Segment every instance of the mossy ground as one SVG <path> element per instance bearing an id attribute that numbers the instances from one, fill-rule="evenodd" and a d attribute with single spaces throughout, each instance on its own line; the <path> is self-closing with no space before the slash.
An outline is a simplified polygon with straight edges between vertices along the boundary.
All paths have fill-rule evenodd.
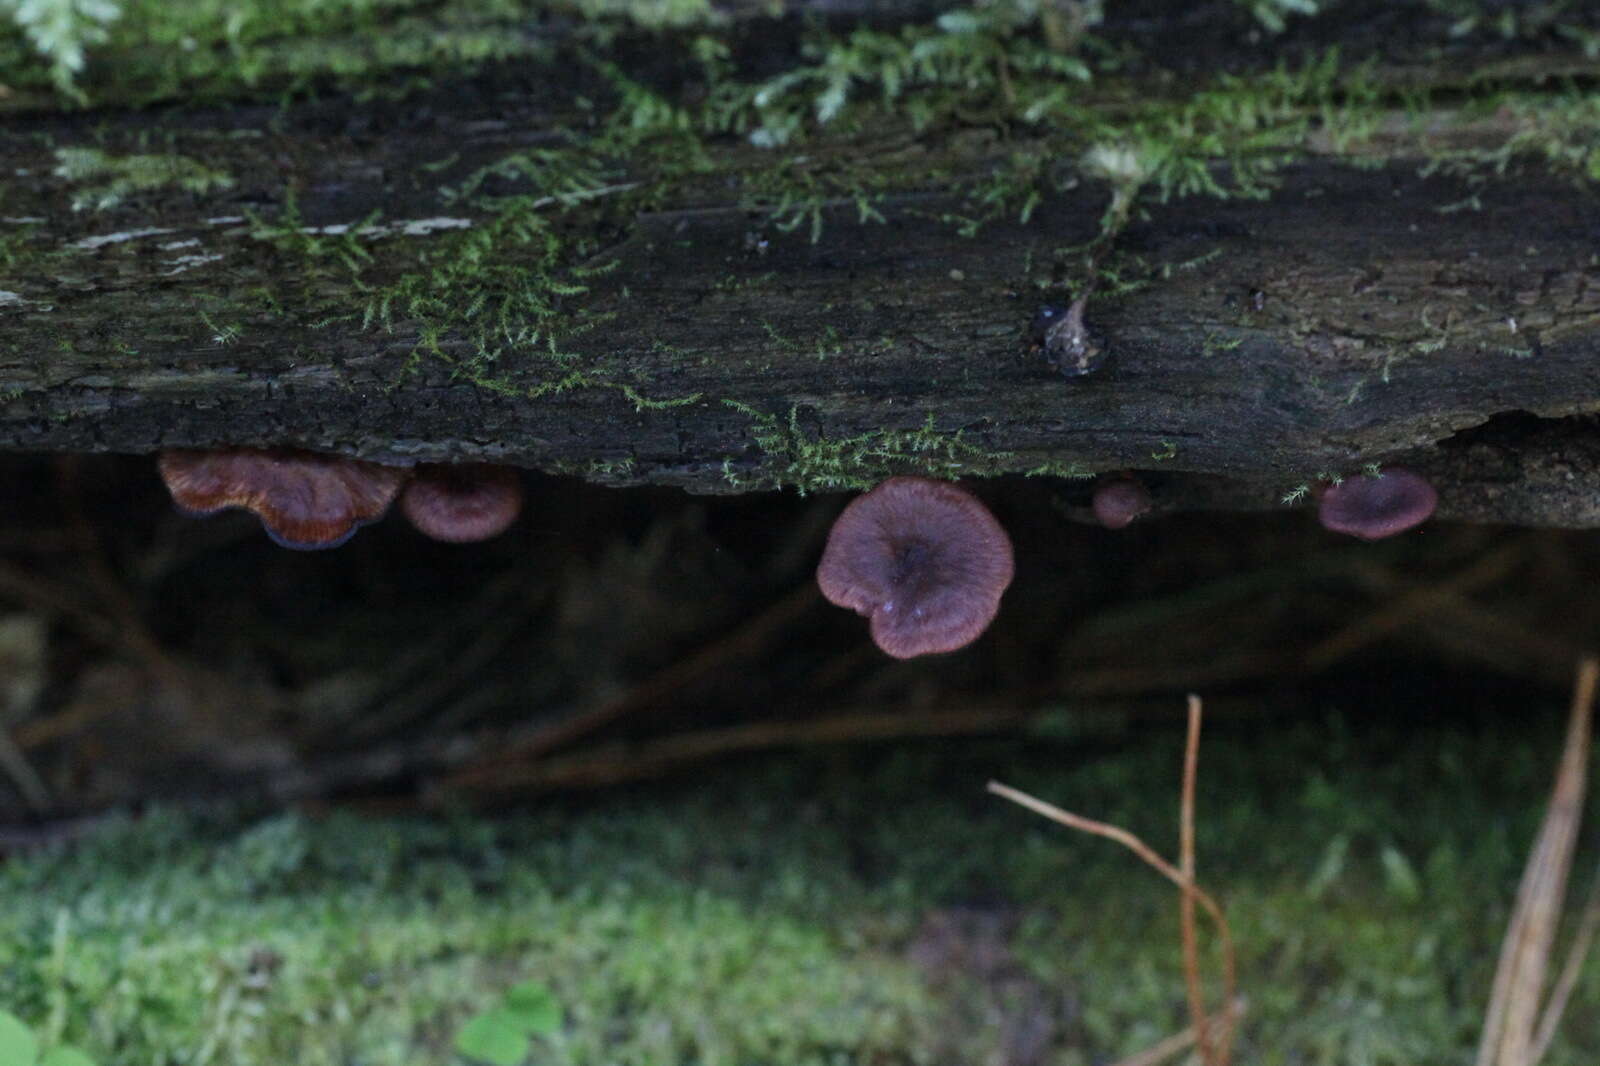
<path id="1" fill-rule="evenodd" d="M 1032 737 L 948 746 L 908 744 L 742 762 L 698 778 L 492 820 L 179 814 L 165 809 L 117 822 L 82 843 L 0 866 L 0 1003 L 36 1024 L 57 1011 L 67 1037 L 107 1063 L 423 1064 L 452 1062 L 451 1037 L 465 1019 L 519 979 L 545 981 L 563 1003 L 564 1028 L 529 1061 L 580 1064 L 1091 1063 L 1132 1053 L 1184 1025 L 1172 889 L 1111 843 L 1072 835 L 982 793 L 990 776 L 1123 826 L 1172 852 L 1180 747 L 1173 727 L 1061 718 Z M 1238 1062 L 1439 1065 L 1469 1058 L 1509 900 L 1548 789 L 1563 714 L 1556 703 L 1454 723 L 1425 707 L 1384 721 L 1356 706 L 1212 722 L 1202 748 L 1200 870 L 1232 918 L 1250 1010 Z M 1550 1064 L 1579 1066 L 1600 1052 L 1600 968 L 1591 961 Z"/>

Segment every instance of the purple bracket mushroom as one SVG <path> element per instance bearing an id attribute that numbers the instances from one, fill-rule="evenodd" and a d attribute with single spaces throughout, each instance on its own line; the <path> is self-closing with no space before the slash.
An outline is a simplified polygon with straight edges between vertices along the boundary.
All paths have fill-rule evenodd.
<path id="1" fill-rule="evenodd" d="M 1122 529 L 1149 511 L 1152 505 L 1151 495 L 1143 483 L 1135 477 L 1125 475 L 1102 480 L 1095 487 L 1091 502 L 1091 510 L 1100 524 L 1107 529 Z"/>
<path id="2" fill-rule="evenodd" d="M 519 516 L 523 497 L 522 482 L 515 468 L 486 464 L 466 464 L 458 465 L 424 464 L 417 468 L 415 476 L 401 497 L 401 511 L 419 531 L 436 540 L 453 543 L 468 543 L 489 539 L 505 531 Z"/>
<path id="3" fill-rule="evenodd" d="M 177 506 L 188 514 L 205 515 L 236 506 L 255 513 L 271 539 L 282 547 L 303 550 L 339 547 L 359 528 L 382 517 L 410 474 L 410 470 L 339 456 L 292 449 L 239 448 L 215 451 L 169 450 L 158 457 L 158 469 Z"/>
<path id="4" fill-rule="evenodd" d="M 1015 571 L 1010 538 L 988 509 L 975 496 L 952 484 L 922 477 L 894 477 L 852 501 L 834 522 L 817 574 L 818 585 L 828 601 L 870 617 L 872 637 L 883 652 L 898 659 L 957 650 L 977 638 L 991 622 Z"/>
<path id="5" fill-rule="evenodd" d="M 1392 536 L 1417 526 L 1433 514 L 1437 504 L 1437 492 L 1424 477 L 1404 468 L 1388 467 L 1377 476 L 1359 476 L 1347 478 L 1324 489 L 1318 503 L 1318 521 L 1329 530 L 1352 535 L 1368 541 Z"/>

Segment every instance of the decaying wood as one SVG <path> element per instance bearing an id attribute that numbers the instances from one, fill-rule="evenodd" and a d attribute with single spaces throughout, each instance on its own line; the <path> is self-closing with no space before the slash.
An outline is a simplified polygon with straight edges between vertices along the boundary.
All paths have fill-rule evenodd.
<path id="1" fill-rule="evenodd" d="M 1271 198 L 1147 203 L 1117 245 L 1146 268 L 1149 285 L 1091 303 L 1088 322 L 1113 352 L 1103 372 L 1064 380 L 1028 344 L 1038 307 L 1061 296 L 1042 267 L 1093 238 L 1109 194 L 1089 180 L 1041 204 L 1026 222 L 1009 215 L 968 238 L 941 216 L 965 210 L 949 176 L 977 173 L 1018 148 L 991 135 L 894 133 L 827 150 L 889 170 L 946 175 L 874 202 L 884 220 L 861 222 L 853 203 L 829 205 L 814 244 L 807 224 L 785 231 L 731 188 L 701 181 L 683 200 L 631 216 L 593 264 L 615 264 L 572 300 L 603 324 L 560 341 L 576 367 L 606 366 L 610 386 L 528 396 L 552 372 L 534 352 L 504 351 L 493 367 L 500 391 L 461 380 L 447 361 L 469 353 L 446 339 L 443 359 L 414 360 L 416 323 L 363 328 L 364 291 L 337 267 L 317 271 L 265 238 L 260 216 L 282 221 L 285 190 L 295 190 L 302 227 L 355 227 L 381 278 L 387 252 L 483 223 L 477 213 L 440 200 L 440 187 L 513 149 L 542 143 L 566 118 L 543 113 L 538 98 L 483 100 L 463 91 L 426 107 L 340 99 L 280 115 L 268 109 L 34 117 L 0 145 L 0 166 L 14 177 L 0 212 L 33 253 L 29 275 L 0 266 L 0 447 L 13 450 L 153 452 L 165 447 L 284 443 L 390 461 L 488 459 L 623 484 L 663 483 L 701 492 L 747 491 L 798 478 L 787 467 L 804 448 L 897 430 L 959 434 L 963 473 L 1146 471 L 1163 507 L 1269 508 L 1298 484 L 1398 461 L 1434 478 L 1445 516 L 1546 525 L 1600 526 L 1600 204 L 1578 183 L 1535 170 L 1471 188 L 1399 156 L 1374 169 L 1316 154 L 1283 172 Z M 53 173 L 55 147 L 79 143 L 132 144 L 155 124 L 172 131 L 178 149 L 237 179 L 223 192 L 139 195 L 103 212 L 70 210 L 72 189 Z M 294 289 L 351 312 L 330 322 L 269 311 L 261 294 Z M 733 138 L 712 146 L 720 168 L 741 173 L 763 153 Z"/>

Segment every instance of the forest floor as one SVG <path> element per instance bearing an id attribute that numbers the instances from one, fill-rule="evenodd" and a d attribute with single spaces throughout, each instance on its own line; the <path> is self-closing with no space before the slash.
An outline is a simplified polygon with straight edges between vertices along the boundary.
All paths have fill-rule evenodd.
<path id="1" fill-rule="evenodd" d="M 876 743 L 726 762 L 682 780 L 542 803 L 492 820 L 460 814 L 402 818 L 161 806 L 116 816 L 74 843 L 14 857 L 0 868 L 7 906 L 0 922 L 0 1001 L 28 1020 L 60 1017 L 63 1035 L 106 1063 L 418 1064 L 463 1062 L 451 1044 L 467 1020 L 524 980 L 550 989 L 562 1021 L 526 1062 L 585 1064 L 1084 1064 L 1117 1061 L 1185 1027 L 1175 892 L 1115 845 L 1065 832 L 982 792 L 991 776 L 1141 834 L 1161 851 L 1174 851 L 1181 736 L 1174 723 L 1043 718 L 1021 734 L 999 739 Z M 1263 708 L 1263 717 L 1215 721 L 1202 744 L 1199 816 L 1200 873 L 1231 918 L 1247 1009 L 1236 1062 L 1440 1065 L 1468 1061 L 1514 886 L 1544 801 L 1561 730 L 1560 700 L 1522 702 L 1507 689 L 1465 700 L 1452 678 L 1419 679 L 1409 692 L 1377 675 L 1365 696 Z M 1590 1064 L 1600 1050 L 1600 967 L 1588 966 L 1549 1064 Z"/>

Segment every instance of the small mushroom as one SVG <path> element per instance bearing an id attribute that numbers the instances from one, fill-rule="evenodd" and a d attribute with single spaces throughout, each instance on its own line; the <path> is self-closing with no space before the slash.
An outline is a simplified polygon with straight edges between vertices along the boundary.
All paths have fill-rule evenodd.
<path id="1" fill-rule="evenodd" d="M 1108 529 L 1122 529 L 1149 511 L 1152 505 L 1151 495 L 1143 483 L 1133 476 L 1120 476 L 1100 481 L 1095 487 L 1091 502 L 1091 510 L 1101 525 Z"/>
<path id="2" fill-rule="evenodd" d="M 1318 505 L 1319 523 L 1329 530 L 1352 535 L 1368 541 L 1392 536 L 1417 526 L 1433 514 L 1437 504 L 1437 492 L 1424 477 L 1404 468 L 1388 467 L 1377 476 L 1351 477 L 1329 486 L 1322 492 Z"/>
<path id="3" fill-rule="evenodd" d="M 851 502 L 834 522 L 817 574 L 818 585 L 828 601 L 870 617 L 872 638 L 886 654 L 901 659 L 959 649 L 977 638 L 990 624 L 1015 570 L 1009 537 L 988 509 L 974 496 L 953 484 L 909 475 L 889 479 Z"/>
<path id="4" fill-rule="evenodd" d="M 304 550 L 338 547 L 350 538 L 358 528 L 382 517 L 408 477 L 410 470 L 340 456 L 285 448 L 238 448 L 214 451 L 170 450 L 160 454 L 157 467 L 178 508 L 190 514 L 205 515 L 236 506 L 254 512 L 273 541 L 283 547 Z"/>
<path id="5" fill-rule="evenodd" d="M 502 533 L 514 522 L 520 513 L 523 496 L 522 482 L 515 468 L 486 464 L 467 464 L 457 465 L 425 464 L 418 467 L 414 479 L 405 487 L 400 504 L 402 512 L 416 529 L 433 539 L 453 543 L 468 543 L 489 539 Z"/>

